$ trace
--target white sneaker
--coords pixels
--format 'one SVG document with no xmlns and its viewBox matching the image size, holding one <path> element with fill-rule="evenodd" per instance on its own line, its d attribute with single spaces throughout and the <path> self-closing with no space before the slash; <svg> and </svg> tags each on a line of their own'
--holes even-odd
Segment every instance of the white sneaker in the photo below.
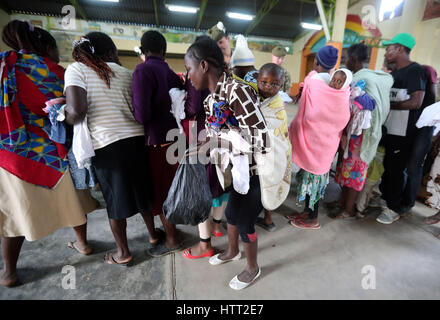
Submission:
<svg viewBox="0 0 440 320">
<path fill-rule="evenodd" d="M 259 268 L 257 275 L 248 283 L 238 280 L 238 276 L 236 276 L 231 280 L 229 284 L 230 288 L 234 289 L 235 290 L 241 290 L 247 287 L 252 283 L 260 276 L 261 272 L 261 268 Z"/>
<path fill-rule="evenodd" d="M 236 256 L 231 259 L 226 260 L 222 260 L 218 258 L 220 254 L 217 254 L 213 256 L 209 259 L 209 263 L 212 265 L 218 265 L 231 261 L 236 261 L 240 259 L 241 257 L 241 252 L 239 252 Z"/>
<path fill-rule="evenodd" d="M 384 208 L 382 211 L 382 213 L 377 217 L 376 221 L 383 224 L 391 224 L 396 221 L 400 219 L 400 215 L 392 210 L 388 208 Z"/>
</svg>

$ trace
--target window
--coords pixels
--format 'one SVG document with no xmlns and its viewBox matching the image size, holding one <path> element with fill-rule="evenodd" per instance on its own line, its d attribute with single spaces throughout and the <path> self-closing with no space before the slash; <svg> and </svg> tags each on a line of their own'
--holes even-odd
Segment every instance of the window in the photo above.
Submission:
<svg viewBox="0 0 440 320">
<path fill-rule="evenodd" d="M 393 18 L 401 16 L 403 12 L 403 8 L 405 3 L 405 0 L 382 0 L 381 2 L 379 16 L 379 21 L 391 20 Z"/>
</svg>

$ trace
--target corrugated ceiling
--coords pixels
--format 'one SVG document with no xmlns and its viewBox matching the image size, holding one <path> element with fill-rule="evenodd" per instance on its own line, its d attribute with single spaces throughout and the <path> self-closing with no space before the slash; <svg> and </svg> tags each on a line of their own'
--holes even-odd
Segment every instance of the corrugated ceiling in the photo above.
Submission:
<svg viewBox="0 0 440 320">
<path fill-rule="evenodd" d="M 282 39 L 293 39 L 304 30 L 300 26 L 300 21 L 312 22 L 319 16 L 315 4 L 311 0 L 279 0 L 275 7 L 270 11 L 252 31 L 249 35 L 263 36 Z M 130 23 L 155 25 L 156 23 L 153 0 L 122 0 L 118 3 L 105 2 L 96 0 L 77 0 L 88 20 L 112 21 Z M 200 27 L 201 31 L 208 29 L 219 21 L 223 21 L 229 33 L 244 33 L 251 22 L 231 19 L 226 16 L 227 11 L 241 12 L 256 15 L 259 9 L 265 0 L 209 0 Z M 175 4 L 201 7 L 201 0 L 157 0 L 159 25 L 193 29 L 197 26 L 198 14 L 190 14 L 170 12 L 164 4 Z M 71 1 L 53 0 L 1 0 L 1 8 L 11 11 L 22 11 L 41 14 L 60 15 L 62 7 L 67 4 L 71 4 Z M 322 1 L 327 5 L 331 1 Z"/>
</svg>

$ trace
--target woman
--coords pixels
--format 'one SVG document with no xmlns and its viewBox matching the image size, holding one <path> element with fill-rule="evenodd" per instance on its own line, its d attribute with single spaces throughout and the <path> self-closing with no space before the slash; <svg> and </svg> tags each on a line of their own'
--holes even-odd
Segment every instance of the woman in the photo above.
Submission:
<svg viewBox="0 0 440 320">
<path fill-rule="evenodd" d="M 212 220 L 208 219 L 198 225 L 199 231 L 199 236 L 200 240 L 198 244 L 183 251 L 183 256 L 188 259 L 196 259 L 214 256 L 214 250 L 211 244 L 211 236 L 220 237 L 224 235 L 221 225 L 223 213 L 228 199 L 229 194 L 223 189 L 218 180 L 215 164 L 209 163 L 207 166 L 207 174 L 212 197 Z M 184 87 L 187 94 L 185 104 L 186 119 L 182 121 L 188 145 L 192 146 L 206 139 L 205 123 L 206 117 L 203 103 L 210 92 L 208 88 L 200 91 L 196 89 L 188 78 L 188 74 L 185 75 Z M 205 39 L 211 39 L 207 36 L 202 35 L 196 38 L 195 42 Z M 191 123 L 194 127 L 194 122 L 196 122 L 197 132 L 197 141 L 194 136 L 195 130 L 191 127 Z"/>
<path fill-rule="evenodd" d="M 133 74 L 132 90 L 134 115 L 135 119 L 143 125 L 145 135 L 144 144 L 147 148 L 151 165 L 152 179 L 154 191 L 152 210 L 153 215 L 159 216 L 165 229 L 166 241 L 148 250 L 148 254 L 154 257 L 160 257 L 180 250 L 181 246 L 178 237 L 176 226 L 166 220 L 162 210 L 163 204 L 166 199 L 179 163 L 171 164 L 167 158 L 167 152 L 174 142 L 167 140 L 167 134 L 173 129 L 177 130 L 177 123 L 171 111 L 171 99 L 168 91 L 173 88 L 183 89 L 183 85 L 178 75 L 173 72 L 165 61 L 165 57 L 167 44 L 165 39 L 158 31 L 149 31 L 144 33 L 141 39 L 141 49 L 146 58 L 145 62 L 138 65 Z"/>
<path fill-rule="evenodd" d="M 315 61 L 315 70 L 309 73 L 304 82 L 304 86 L 301 94 L 299 111 L 289 127 L 289 137 L 291 141 L 293 166 L 298 172 L 296 179 L 298 183 L 298 202 L 305 201 L 304 212 L 296 213 L 288 217 L 292 226 L 302 229 L 316 230 L 321 228 L 318 219 L 319 200 L 324 196 L 329 179 L 329 172 L 340 142 L 342 133 L 350 118 L 349 98 L 350 94 L 349 84 L 350 84 L 349 74 L 339 71 L 330 76 L 329 72 L 336 64 L 338 57 L 338 50 L 331 46 L 325 46 L 318 51 Z M 340 83 L 336 86 L 335 79 L 339 79 Z"/>
<path fill-rule="evenodd" d="M 31 241 L 38 240 L 61 228 L 69 226 L 74 227 L 77 238 L 74 248 L 86 254 L 91 252 L 86 239 L 86 214 L 96 209 L 96 202 L 91 198 L 89 193 L 75 190 L 70 175 L 66 158 L 66 151 L 63 146 L 50 140 L 43 128 L 49 121 L 47 115 L 43 110 L 46 101 L 63 95 L 63 69 L 49 58 L 50 54 L 56 62 L 58 58 L 54 45 L 54 40 L 49 43 L 45 41 L 47 35 L 29 23 L 13 20 L 3 28 L 2 40 L 14 50 L 0 53 L 1 73 L 0 132 L 0 230 L 4 268 L 0 275 L 0 285 L 12 286 L 18 283 L 16 265 L 24 239 Z"/>
<path fill-rule="evenodd" d="M 203 40 L 195 43 L 189 48 L 185 56 L 185 63 L 188 73 L 188 77 L 197 90 L 208 88 L 212 94 L 204 102 L 207 117 L 206 128 L 209 139 L 205 142 L 215 147 L 229 145 L 219 138 L 221 129 L 225 132 L 238 132 L 250 142 L 251 153 L 264 151 L 267 147 L 268 132 L 264 118 L 259 109 L 259 98 L 252 88 L 235 80 L 226 72 L 227 68 L 221 51 L 214 40 Z M 256 220 L 263 207 L 261 201 L 261 197 L 259 181 L 256 171 L 255 161 L 253 156 L 250 166 L 250 174 L 249 189 L 247 194 L 241 194 L 232 189 L 226 209 L 226 213 L 229 245 L 227 250 L 210 258 L 210 264 L 216 265 L 231 261 L 240 259 L 238 240 L 239 234 L 244 244 L 247 266 L 242 272 L 233 278 L 229 284 L 232 289 L 239 290 L 245 288 L 258 278 L 261 273 L 257 260 L 258 241 L 254 226 Z"/>
<path fill-rule="evenodd" d="M 131 265 L 133 259 L 128 246 L 126 231 L 127 224 L 126 219 L 140 212 L 147 226 L 150 236 L 150 243 L 156 243 L 160 236 L 154 228 L 150 199 L 151 189 L 149 185 L 150 178 L 147 156 L 143 145 L 144 137 L 143 127 L 135 121 L 131 111 L 131 72 L 127 69 L 120 66 L 116 47 L 110 37 L 100 32 L 91 32 L 82 37 L 80 41 L 75 42 L 72 56 L 76 62 L 68 66 L 65 76 L 65 89 L 67 102 L 66 113 L 66 121 L 73 125 L 81 123 L 87 115 L 87 125 L 89 129 L 95 155 L 91 160 L 106 203 L 110 226 L 116 241 L 117 252 L 108 252 L 104 258 L 105 263 L 127 266 Z"/>
<path fill-rule="evenodd" d="M 366 45 L 362 43 L 351 46 L 348 50 L 347 68 L 354 74 L 353 79 L 353 83 L 359 83 L 362 79 L 365 83 L 365 93 L 374 100 L 375 106 L 371 113 L 371 120 L 369 128 L 363 130 L 361 135 L 350 139 L 350 145 L 349 149 L 350 157 L 345 161 L 341 161 L 338 167 L 338 173 L 335 180 L 344 186 L 339 203 L 340 210 L 334 214 L 329 215 L 333 218 L 340 218 L 357 216 L 359 218 L 363 217 L 355 208 L 355 202 L 358 195 L 364 187 L 366 180 L 367 172 L 369 164 L 373 161 L 380 141 L 382 137 L 382 127 L 388 115 L 390 109 L 389 98 L 389 94 L 393 81 L 392 76 L 382 71 L 374 71 L 362 68 L 364 64 L 367 60 L 368 56 L 368 49 Z"/>
</svg>

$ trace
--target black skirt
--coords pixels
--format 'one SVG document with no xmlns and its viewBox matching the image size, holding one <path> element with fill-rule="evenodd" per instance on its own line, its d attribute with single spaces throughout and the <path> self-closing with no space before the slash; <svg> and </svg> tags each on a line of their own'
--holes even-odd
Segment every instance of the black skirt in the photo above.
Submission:
<svg viewBox="0 0 440 320">
<path fill-rule="evenodd" d="M 92 158 L 92 163 L 105 200 L 107 205 L 108 218 L 113 219 L 126 219 L 138 213 L 150 213 L 152 209 L 151 201 L 152 197 L 151 177 L 149 160 L 147 150 L 144 143 L 146 137 L 140 136 L 120 140 L 100 149 L 95 150 L 95 157 Z"/>
</svg>

